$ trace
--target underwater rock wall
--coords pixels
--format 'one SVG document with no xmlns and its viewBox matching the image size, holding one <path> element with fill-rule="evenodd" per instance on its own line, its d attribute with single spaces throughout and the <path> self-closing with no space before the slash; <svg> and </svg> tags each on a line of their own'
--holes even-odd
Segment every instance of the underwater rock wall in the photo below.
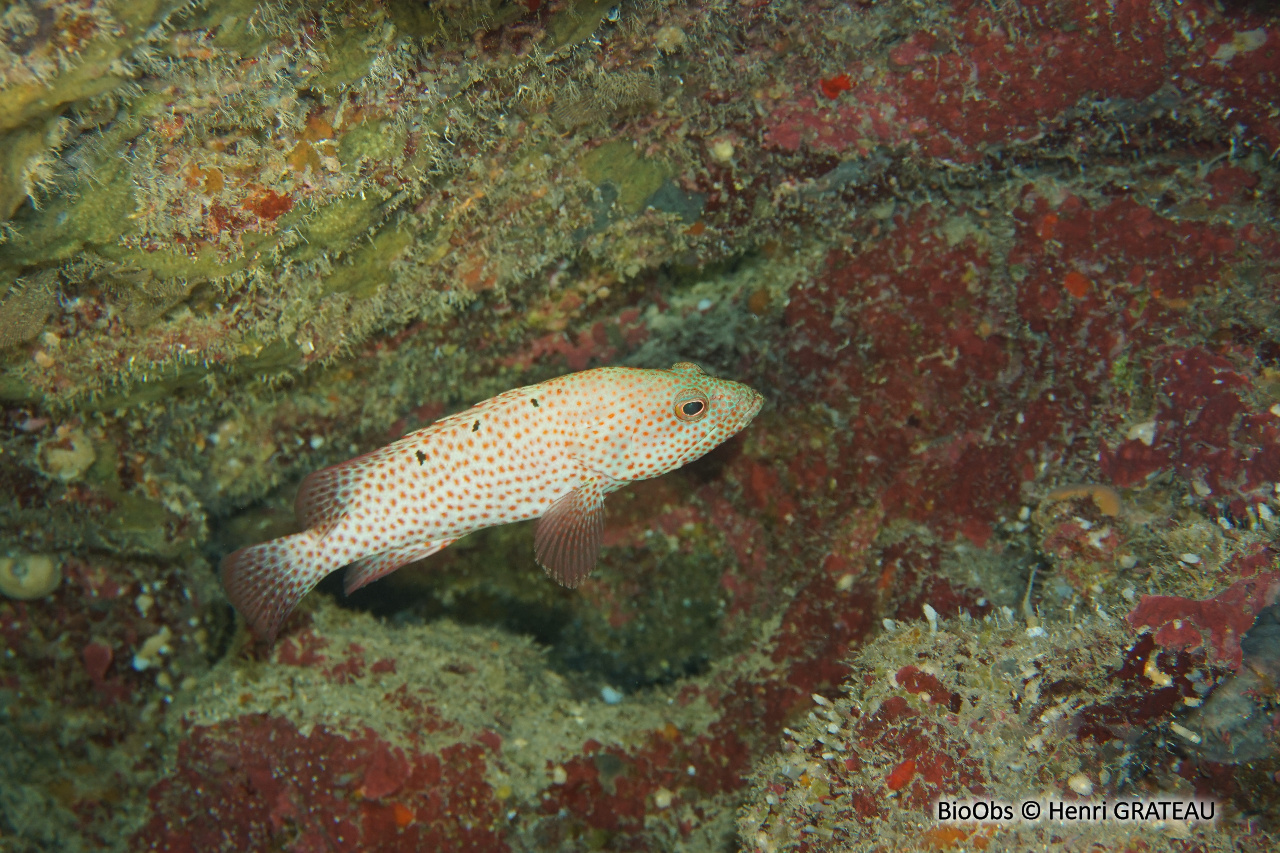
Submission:
<svg viewBox="0 0 1280 853">
<path fill-rule="evenodd" d="M 1036 3 L 554 2 L 105 4 L 11 3 L 0 17 L 0 590 L 0 775 L 0 841 L 16 850 L 503 849 L 732 850 L 953 849 L 1040 844 L 1053 829 L 937 826 L 926 811 L 937 796 L 1015 798 L 1020 787 L 1077 796 L 1198 795 L 1224 804 L 1216 825 L 1072 834 L 1077 849 L 1246 849 L 1276 836 L 1273 648 L 1254 624 L 1277 599 L 1280 454 L 1280 236 L 1276 222 L 1280 24 L 1260 6 L 1198 2 Z M 535 567 L 528 526 L 483 532 L 346 600 L 382 623 L 312 593 L 271 650 L 251 647 L 219 590 L 212 566 L 232 548 L 290 531 L 297 480 L 501 390 L 603 363 L 666 366 L 685 358 L 762 390 L 768 406 L 743 436 L 687 469 L 611 497 L 602 565 L 578 591 L 559 590 Z"/>
</svg>

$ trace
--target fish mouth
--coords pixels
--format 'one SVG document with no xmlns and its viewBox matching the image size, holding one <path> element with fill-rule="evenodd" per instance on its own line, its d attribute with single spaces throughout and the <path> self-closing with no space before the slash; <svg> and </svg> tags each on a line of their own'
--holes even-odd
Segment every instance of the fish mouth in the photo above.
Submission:
<svg viewBox="0 0 1280 853">
<path fill-rule="evenodd" d="M 736 412 L 736 431 L 745 428 L 761 410 L 764 403 L 764 396 L 754 389 L 747 386 L 745 393 L 740 396 L 735 406 Z"/>
<path fill-rule="evenodd" d="M 765 401 L 764 396 L 754 389 L 742 383 L 724 380 L 728 385 L 713 394 L 723 408 L 719 416 L 717 429 L 722 437 L 717 441 L 722 441 L 729 436 L 738 433 L 748 425 L 761 410 Z"/>
</svg>

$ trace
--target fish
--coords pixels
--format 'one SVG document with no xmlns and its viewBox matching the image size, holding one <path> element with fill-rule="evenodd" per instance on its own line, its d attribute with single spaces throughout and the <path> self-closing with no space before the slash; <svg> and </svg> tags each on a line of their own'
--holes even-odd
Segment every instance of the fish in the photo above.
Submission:
<svg viewBox="0 0 1280 853">
<path fill-rule="evenodd" d="M 746 384 L 710 376 L 695 364 L 681 361 L 668 370 L 612 366 L 584 370 L 505 392 L 408 434 L 389 445 L 308 475 L 299 486 L 294 508 L 301 532 L 237 550 L 221 560 L 219 577 L 230 600 L 258 639 L 270 644 L 295 606 L 323 577 L 345 565 L 344 590 L 348 594 L 404 566 L 435 554 L 469 533 L 492 526 L 537 518 L 533 555 L 552 580 L 575 589 L 594 569 L 602 544 L 605 497 L 629 483 L 663 475 L 701 457 L 745 428 L 762 408 L 764 397 Z"/>
</svg>

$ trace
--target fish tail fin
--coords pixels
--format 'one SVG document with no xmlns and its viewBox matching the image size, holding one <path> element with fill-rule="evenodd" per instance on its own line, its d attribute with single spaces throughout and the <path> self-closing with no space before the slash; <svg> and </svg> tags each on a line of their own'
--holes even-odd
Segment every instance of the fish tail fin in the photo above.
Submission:
<svg viewBox="0 0 1280 853">
<path fill-rule="evenodd" d="M 225 557 L 220 566 L 221 580 L 231 602 L 246 620 L 255 636 L 268 644 L 273 641 L 281 626 L 303 596 L 334 568 L 323 560 L 315 537 L 309 530 L 241 549 Z"/>
</svg>

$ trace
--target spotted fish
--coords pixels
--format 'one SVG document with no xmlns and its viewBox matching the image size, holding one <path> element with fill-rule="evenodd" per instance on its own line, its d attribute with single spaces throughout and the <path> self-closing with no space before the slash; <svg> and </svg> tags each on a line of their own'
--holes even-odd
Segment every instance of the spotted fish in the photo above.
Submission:
<svg viewBox="0 0 1280 853">
<path fill-rule="evenodd" d="M 763 397 L 746 385 L 709 376 L 693 363 L 678 363 L 669 370 L 610 367 L 582 371 L 504 393 L 412 433 L 387 446 L 307 476 L 299 487 L 295 511 L 304 531 L 236 551 L 221 561 L 221 578 L 230 599 L 259 638 L 270 642 L 298 601 L 326 575 L 345 565 L 344 590 L 351 592 L 403 566 L 434 554 L 470 532 L 496 525 L 539 517 L 535 538 L 535 558 L 551 577 L 566 587 L 575 588 L 593 569 L 601 546 L 605 496 L 630 482 L 658 476 L 699 458 L 744 428 L 761 408 Z"/>
</svg>

